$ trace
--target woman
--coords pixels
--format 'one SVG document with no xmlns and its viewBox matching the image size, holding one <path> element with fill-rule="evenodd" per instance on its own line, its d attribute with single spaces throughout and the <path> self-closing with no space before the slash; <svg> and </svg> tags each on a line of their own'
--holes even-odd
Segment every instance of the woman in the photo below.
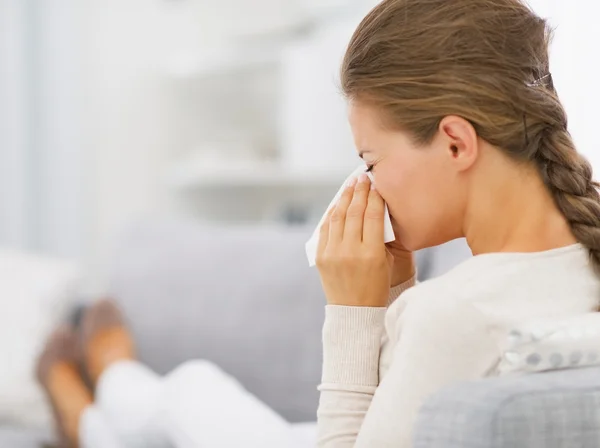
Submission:
<svg viewBox="0 0 600 448">
<path fill-rule="evenodd" d="M 319 444 L 324 447 L 410 447 L 411 432 L 419 407 L 428 396 L 452 382 L 496 375 L 506 335 L 515 323 L 534 317 L 563 317 L 597 310 L 600 298 L 600 199 L 589 163 L 577 152 L 567 129 L 567 118 L 552 83 L 548 62 L 549 26 L 519 0 L 385 0 L 364 19 L 352 39 L 342 66 L 342 86 L 350 104 L 350 119 L 357 149 L 374 177 L 376 190 L 370 190 L 368 178 L 348 188 L 321 231 L 318 264 L 328 302 L 324 332 L 324 363 L 319 414 Z M 475 256 L 440 278 L 415 286 L 412 251 L 436 245 L 464 236 Z M 395 221 L 397 243 L 386 248 L 382 242 L 383 200 Z M 400 285 L 387 297 L 389 285 Z"/>
<path fill-rule="evenodd" d="M 342 86 L 350 105 L 350 121 L 359 153 L 374 178 L 373 186 L 366 174 L 349 186 L 321 229 L 317 263 L 328 302 L 324 332 L 324 364 L 318 420 L 319 446 L 326 448 L 351 447 L 410 448 L 412 428 L 419 408 L 429 395 L 453 382 L 497 375 L 506 335 L 517 322 L 537 317 L 565 317 L 597 310 L 600 296 L 600 198 L 590 165 L 576 150 L 567 129 L 566 115 L 552 84 L 548 61 L 549 27 L 519 0 L 385 0 L 364 19 L 351 40 L 342 68 Z M 82 434 L 95 434 L 89 425 L 91 397 L 75 390 L 76 374 L 66 368 L 68 356 L 50 358 L 63 362 L 45 362 L 41 374 L 71 442 Z M 104 343 L 87 343 L 91 376 L 103 383 L 121 384 L 120 390 L 136 389 L 145 377 L 126 350 L 120 354 L 110 344 L 128 347 L 127 337 L 117 334 L 86 339 Z M 440 278 L 416 285 L 412 251 L 442 243 L 464 236 L 475 256 Z M 130 437 L 121 437 L 122 446 L 150 446 L 148 439 L 159 445 L 203 446 L 182 442 L 180 424 L 207 400 L 198 394 L 183 413 L 168 407 L 172 425 L 165 429 L 148 417 L 136 426 L 120 419 Z M 164 409 L 166 384 L 177 384 L 180 391 L 206 378 L 201 370 L 184 387 L 181 373 L 166 379 L 152 378 L 153 402 L 138 396 L 144 410 Z M 383 243 L 384 202 L 393 217 L 397 241 L 387 246 Z M 193 423 L 196 438 L 213 428 L 209 413 Z M 71 384 L 71 396 L 88 397 L 71 406 L 60 402 L 66 384 Z M 277 421 L 279 446 L 289 446 L 284 423 Z M 236 430 L 245 417 L 238 413 L 225 437 Z M 258 446 L 249 436 L 243 446 Z"/>
</svg>

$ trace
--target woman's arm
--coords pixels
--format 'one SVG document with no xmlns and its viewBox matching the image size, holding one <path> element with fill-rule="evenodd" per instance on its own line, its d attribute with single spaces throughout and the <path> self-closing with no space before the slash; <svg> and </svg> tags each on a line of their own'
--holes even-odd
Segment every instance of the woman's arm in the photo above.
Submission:
<svg viewBox="0 0 600 448">
<path fill-rule="evenodd" d="M 376 308 L 330 306 L 326 307 L 326 316 L 323 334 L 324 352 L 322 383 L 319 388 L 321 396 L 317 417 L 318 421 L 319 447 L 354 447 L 358 434 L 379 382 L 379 362 L 381 343 L 384 327 L 385 308 Z"/>
<path fill-rule="evenodd" d="M 335 419 L 339 416 L 339 409 L 327 405 L 326 399 L 336 399 L 338 389 L 337 384 L 356 384 L 357 381 L 350 378 L 339 378 L 340 372 L 355 378 L 361 378 L 358 383 L 370 383 L 364 379 L 369 376 L 371 384 L 353 390 L 358 394 L 346 394 L 343 399 L 356 401 L 348 406 L 352 409 L 362 409 L 362 412 L 354 412 L 345 419 L 344 426 L 357 429 L 342 437 L 352 440 L 349 446 L 353 446 L 356 437 L 379 381 L 380 369 L 380 355 L 391 349 L 388 335 L 384 332 L 384 320 L 387 308 L 346 307 L 342 306 L 327 306 L 326 311 L 326 318 L 323 330 L 324 350 L 324 359 L 322 383 L 319 389 L 322 394 L 322 401 L 318 411 L 319 424 Z M 395 302 L 401 294 L 416 284 L 416 276 L 390 289 L 388 301 L 389 306 Z M 340 359 L 344 359 L 349 352 L 354 359 L 350 367 L 337 365 Z M 344 347 L 344 342 L 350 343 L 352 347 Z M 340 445 L 344 442 L 338 439 L 335 443 Z M 339 342 L 338 337 L 343 338 Z M 353 336 L 349 337 L 350 332 Z"/>
<path fill-rule="evenodd" d="M 412 297 L 410 303 L 400 318 L 403 324 L 400 334 L 390 335 L 393 352 L 392 363 L 383 380 L 379 383 L 377 363 L 379 353 L 375 341 L 383 330 L 384 310 L 376 308 L 328 307 L 324 337 L 324 373 L 318 417 L 319 439 L 318 446 L 322 448 L 372 448 L 407 448 L 411 446 L 412 429 L 419 409 L 427 397 L 443 387 L 457 381 L 481 378 L 495 366 L 499 357 L 499 350 L 489 333 L 488 324 L 480 312 L 468 303 L 449 298 L 445 300 L 431 300 L 427 297 Z"/>
</svg>

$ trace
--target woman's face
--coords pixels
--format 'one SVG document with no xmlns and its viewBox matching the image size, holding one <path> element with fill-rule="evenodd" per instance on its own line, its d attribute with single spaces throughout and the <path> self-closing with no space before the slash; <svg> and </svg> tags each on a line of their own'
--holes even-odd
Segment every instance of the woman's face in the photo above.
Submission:
<svg viewBox="0 0 600 448">
<path fill-rule="evenodd" d="M 382 124 L 380 117 L 374 109 L 354 102 L 350 106 L 349 119 L 358 153 L 369 167 L 371 166 L 376 188 L 388 205 L 397 236 L 402 244 L 409 250 L 415 250 L 440 244 L 461 236 L 462 228 L 461 215 L 464 208 L 465 186 L 459 174 L 452 164 L 452 152 L 447 138 L 438 135 L 431 144 L 425 147 L 416 147 L 406 133 L 387 129 Z"/>
</svg>

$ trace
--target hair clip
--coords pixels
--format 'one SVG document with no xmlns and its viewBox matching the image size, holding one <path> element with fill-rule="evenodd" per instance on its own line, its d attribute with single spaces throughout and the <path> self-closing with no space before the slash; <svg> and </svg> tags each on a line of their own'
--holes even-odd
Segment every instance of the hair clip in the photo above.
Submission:
<svg viewBox="0 0 600 448">
<path fill-rule="evenodd" d="M 549 79 L 550 85 L 553 85 L 552 77 L 551 73 L 549 73 L 537 79 L 530 83 L 526 83 L 527 88 L 528 87 L 537 87 L 545 84 L 547 79 L 548 81 Z"/>
</svg>

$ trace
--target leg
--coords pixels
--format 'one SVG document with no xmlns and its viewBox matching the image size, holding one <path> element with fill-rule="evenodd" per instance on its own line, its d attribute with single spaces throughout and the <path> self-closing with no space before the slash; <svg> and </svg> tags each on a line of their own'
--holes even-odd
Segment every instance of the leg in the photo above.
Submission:
<svg viewBox="0 0 600 448">
<path fill-rule="evenodd" d="M 61 447 L 77 447 L 80 420 L 85 410 L 92 402 L 91 392 L 86 387 L 79 373 L 77 359 L 77 339 L 74 330 L 69 327 L 63 327 L 56 331 L 49 339 L 38 361 L 37 370 L 38 380 L 44 388 L 54 412 L 57 424 Z"/>
<path fill-rule="evenodd" d="M 133 340 L 124 323 L 121 313 L 113 303 L 108 301 L 100 301 L 85 313 L 82 324 L 81 337 L 86 368 L 89 377 L 96 391 L 95 408 L 90 414 L 88 427 L 93 429 L 103 425 L 111 427 L 122 444 L 128 448 L 148 448 L 169 446 L 162 428 L 162 422 L 158 417 L 161 379 L 147 368 L 136 361 Z"/>
<path fill-rule="evenodd" d="M 101 375 L 96 390 L 96 407 L 126 448 L 160 448 L 170 446 L 163 428 L 164 422 L 160 416 L 162 382 L 161 378 L 140 363 L 133 361 L 122 361 L 114 364 Z"/>
<path fill-rule="evenodd" d="M 145 448 L 171 446 L 182 448 L 208 447 L 213 448 L 240 446 L 247 448 L 296 448 L 297 443 L 288 423 L 254 396 L 249 393 L 234 379 L 209 362 L 203 361 L 191 361 L 182 365 L 165 378 L 161 378 L 133 359 L 133 343 L 117 309 L 108 302 L 100 302 L 84 319 L 83 332 L 87 363 L 90 367 L 90 377 L 96 380 L 96 406 L 126 447 Z"/>
<path fill-rule="evenodd" d="M 119 438 L 101 410 L 94 405 L 87 407 L 82 416 L 80 421 L 79 436 L 79 446 L 82 448 L 125 448 L 122 442 Z"/>
<path fill-rule="evenodd" d="M 162 400 L 163 414 L 167 432 L 173 444 L 179 448 L 209 447 L 214 448 L 241 446 L 248 448 L 290 448 L 299 446 L 288 422 L 247 391 L 232 377 L 226 374 L 213 364 L 206 361 L 191 361 L 182 365 L 164 379 Z"/>
</svg>

